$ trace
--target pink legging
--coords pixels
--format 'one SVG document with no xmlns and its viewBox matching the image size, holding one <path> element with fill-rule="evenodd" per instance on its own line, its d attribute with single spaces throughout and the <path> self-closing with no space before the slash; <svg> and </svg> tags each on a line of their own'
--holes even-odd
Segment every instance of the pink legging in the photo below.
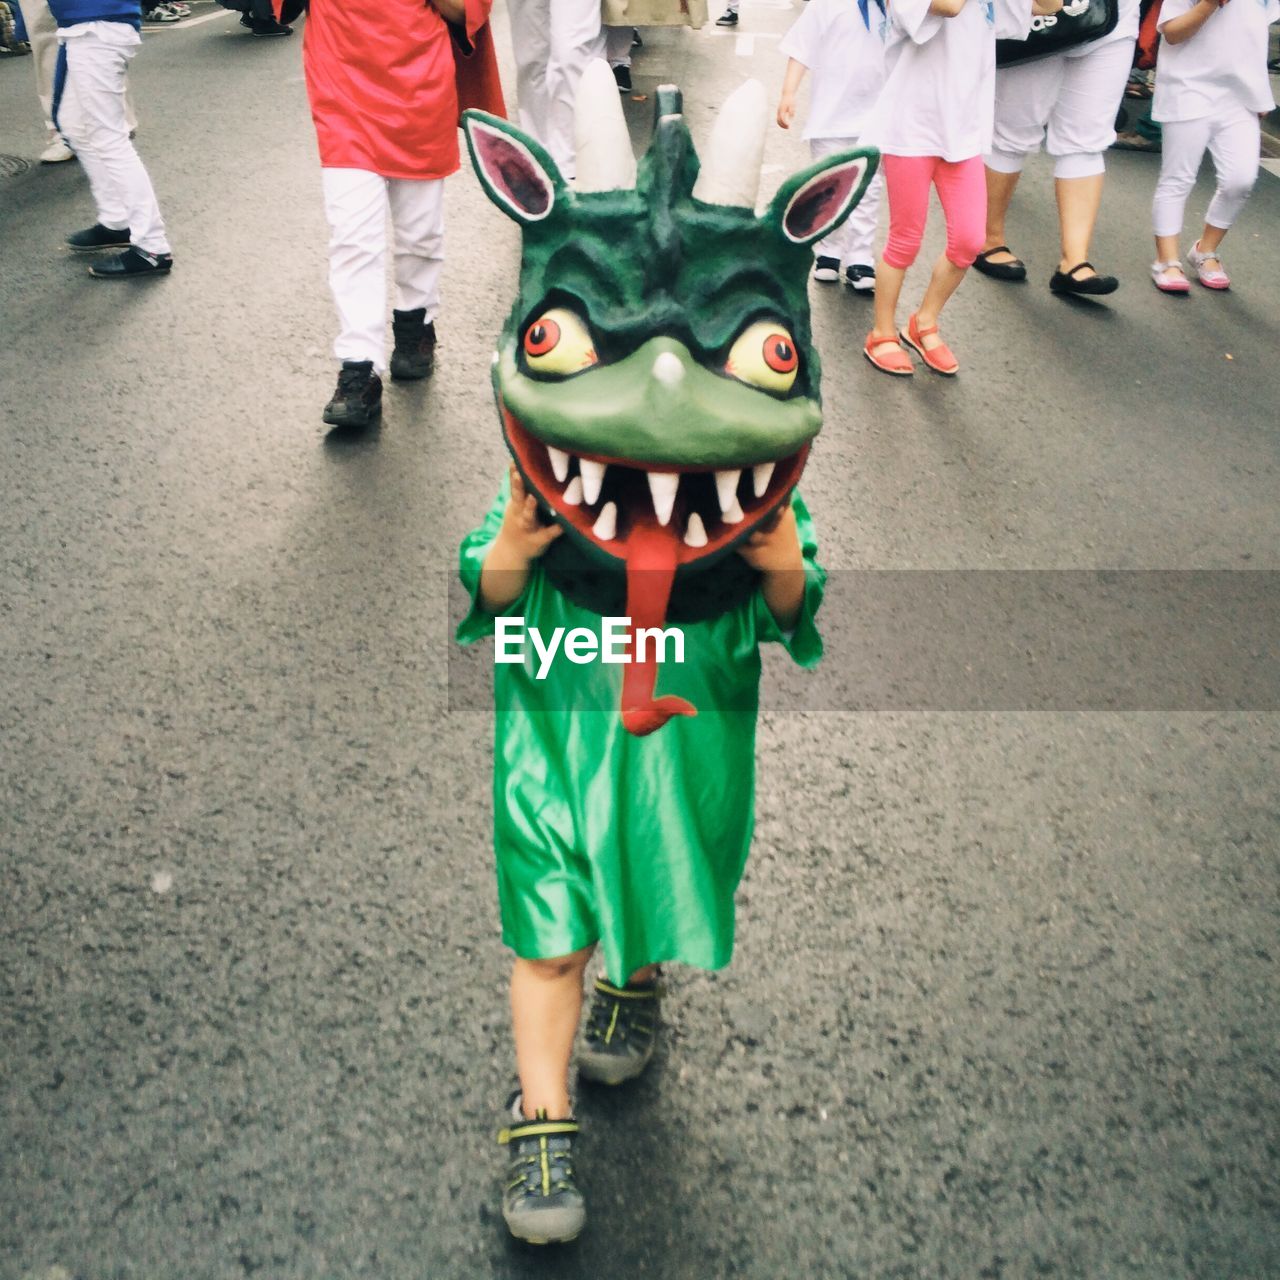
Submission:
<svg viewBox="0 0 1280 1280">
<path fill-rule="evenodd" d="M 930 182 L 937 188 L 946 221 L 946 256 L 953 265 L 967 270 L 984 244 L 987 203 L 984 166 L 980 155 L 953 163 L 933 156 L 909 156 L 882 155 L 882 167 L 889 200 L 890 228 L 882 259 L 892 268 L 907 269 L 915 260 L 923 239 L 928 212 Z"/>
</svg>

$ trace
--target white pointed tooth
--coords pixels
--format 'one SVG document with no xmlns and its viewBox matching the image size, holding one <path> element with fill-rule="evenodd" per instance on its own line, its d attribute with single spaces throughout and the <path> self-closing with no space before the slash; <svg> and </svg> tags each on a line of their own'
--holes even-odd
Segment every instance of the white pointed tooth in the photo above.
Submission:
<svg viewBox="0 0 1280 1280">
<path fill-rule="evenodd" d="M 772 478 L 775 467 L 774 461 L 756 465 L 753 469 L 753 492 L 757 498 L 762 497 L 766 491 Z"/>
<path fill-rule="evenodd" d="M 562 495 L 562 500 L 569 505 L 580 505 L 583 500 L 583 485 L 579 476 L 574 476 L 567 486 Z"/>
<path fill-rule="evenodd" d="M 726 510 L 722 511 L 722 518 L 725 523 L 732 524 L 736 524 L 742 522 L 745 517 L 740 505 L 735 497 L 730 507 Z"/>
<path fill-rule="evenodd" d="M 726 511 L 736 500 L 736 492 L 741 474 L 741 469 L 715 471 L 715 481 L 719 505 L 722 512 Z"/>
<path fill-rule="evenodd" d="M 689 517 L 684 538 L 685 544 L 691 547 L 698 548 L 708 545 L 708 538 L 702 520 L 698 513 L 694 512 Z"/>
<path fill-rule="evenodd" d="M 554 476 L 558 482 L 564 483 L 568 475 L 569 461 L 569 456 L 567 452 L 551 446 L 547 446 L 547 451 Z"/>
<path fill-rule="evenodd" d="M 666 473 L 651 471 L 646 473 L 655 513 L 660 524 L 664 526 L 670 521 L 679 484 L 679 475 L 675 473 Z"/>
<path fill-rule="evenodd" d="M 594 504 L 599 497 L 607 468 L 605 464 L 585 458 L 580 458 L 579 461 L 583 492 L 585 501 L 589 505 Z"/>
<path fill-rule="evenodd" d="M 593 526 L 592 531 L 595 537 L 603 541 L 610 541 L 616 536 L 617 526 L 617 508 L 615 503 L 611 501 L 604 504 Z"/>
</svg>

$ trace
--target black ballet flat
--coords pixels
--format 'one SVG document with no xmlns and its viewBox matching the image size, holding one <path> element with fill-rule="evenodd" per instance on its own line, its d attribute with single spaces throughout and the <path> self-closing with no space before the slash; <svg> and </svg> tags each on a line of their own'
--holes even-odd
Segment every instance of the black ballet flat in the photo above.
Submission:
<svg viewBox="0 0 1280 1280">
<path fill-rule="evenodd" d="M 1077 273 L 1085 269 L 1096 270 L 1090 262 L 1084 261 L 1071 268 L 1067 272 L 1055 271 L 1049 282 L 1049 288 L 1053 293 L 1072 295 L 1106 295 L 1114 292 L 1120 287 L 1117 277 L 1098 274 L 1081 278 L 1077 277 Z"/>
<path fill-rule="evenodd" d="M 972 264 L 977 271 L 992 278 L 1008 282 L 1026 281 L 1027 273 L 1025 264 L 1015 257 L 1012 262 L 995 263 L 990 261 L 990 256 L 994 254 L 1012 252 L 1006 244 L 979 253 Z"/>
</svg>

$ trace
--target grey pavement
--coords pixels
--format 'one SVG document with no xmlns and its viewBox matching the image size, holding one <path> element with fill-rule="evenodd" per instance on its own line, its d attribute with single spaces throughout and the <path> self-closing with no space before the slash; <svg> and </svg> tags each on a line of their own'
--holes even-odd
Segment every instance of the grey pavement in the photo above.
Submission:
<svg viewBox="0 0 1280 1280">
<path fill-rule="evenodd" d="M 558 1253 L 513 1246 L 497 1213 L 499 1110 L 513 1073 L 489 840 L 491 715 L 450 697 L 447 589 L 457 543 L 490 501 L 505 459 L 487 385 L 489 353 L 510 299 L 518 239 L 466 172 L 451 181 L 440 370 L 430 384 L 389 388 L 382 430 L 362 439 L 325 438 L 318 417 L 333 383 L 320 183 L 295 40 L 257 42 L 203 4 L 204 24 L 148 35 L 132 73 L 145 155 L 175 241 L 175 274 L 136 288 L 92 282 L 60 240 L 92 216 L 75 164 L 2 177 L 0 605 L 3 750 L 0 867 L 0 1277 L 7 1280 L 647 1277 L 1268 1280 L 1280 1274 L 1277 994 L 1280 722 L 1275 703 L 1035 710 L 855 709 L 836 671 L 827 708 L 789 706 L 780 661 L 769 661 L 759 748 L 758 834 L 741 894 L 738 954 L 724 973 L 672 972 L 666 1039 L 651 1074 L 629 1090 L 580 1095 L 589 1231 Z M 1267 172 L 1227 248 L 1234 291 L 1165 299 L 1147 281 L 1152 156 L 1114 156 L 1094 258 L 1124 281 L 1109 305 L 1068 304 L 1047 294 L 1057 241 L 1048 167 L 1032 165 L 1014 209 L 1012 241 L 1032 267 L 1026 287 L 967 279 L 946 321 L 964 368 L 958 380 L 886 380 L 860 358 L 870 305 L 834 289 L 814 296 L 829 415 L 804 484 L 838 597 L 870 569 L 1280 570 L 1280 438 L 1277 415 L 1280 180 Z M 745 73 L 780 82 L 776 41 L 794 6 L 755 0 L 737 34 L 649 32 L 627 109 L 641 141 L 656 83 L 681 82 L 696 138 Z M 1 151 L 30 158 L 41 144 L 28 65 L 0 64 Z M 801 142 L 771 130 L 765 185 L 805 162 Z"/>
</svg>

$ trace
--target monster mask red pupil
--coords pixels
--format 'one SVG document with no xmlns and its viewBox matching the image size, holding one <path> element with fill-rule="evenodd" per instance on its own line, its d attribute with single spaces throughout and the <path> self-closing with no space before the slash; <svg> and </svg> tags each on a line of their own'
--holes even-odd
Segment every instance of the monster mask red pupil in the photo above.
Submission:
<svg viewBox="0 0 1280 1280">
<path fill-rule="evenodd" d="M 781 334 L 772 334 L 765 341 L 763 351 L 764 360 L 770 369 L 781 374 L 791 373 L 797 368 L 798 360 L 796 350 L 788 338 Z"/>
<path fill-rule="evenodd" d="M 526 354 L 532 357 L 547 355 L 560 341 L 560 329 L 556 322 L 548 318 L 542 318 L 527 331 L 524 343 Z"/>
</svg>

